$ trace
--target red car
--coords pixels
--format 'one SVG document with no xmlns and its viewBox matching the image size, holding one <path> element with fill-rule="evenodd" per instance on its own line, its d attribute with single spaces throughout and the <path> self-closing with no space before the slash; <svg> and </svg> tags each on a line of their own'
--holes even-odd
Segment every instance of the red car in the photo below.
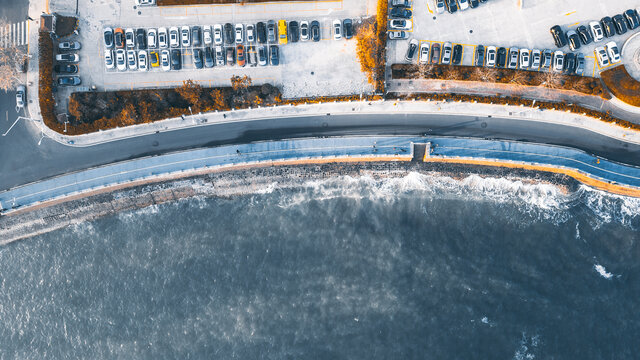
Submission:
<svg viewBox="0 0 640 360">
<path fill-rule="evenodd" d="M 237 47 L 237 65 L 240 66 L 244 67 L 245 65 L 245 54 L 244 47 L 242 44 L 238 44 Z"/>
<path fill-rule="evenodd" d="M 125 45 L 125 37 L 124 30 L 121 28 L 116 28 L 114 32 L 114 41 L 116 48 L 121 49 L 123 49 Z"/>
</svg>

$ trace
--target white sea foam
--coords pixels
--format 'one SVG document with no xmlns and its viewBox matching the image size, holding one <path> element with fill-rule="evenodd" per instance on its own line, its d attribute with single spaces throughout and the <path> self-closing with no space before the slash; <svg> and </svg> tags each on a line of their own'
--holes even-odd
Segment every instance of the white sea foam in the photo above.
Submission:
<svg viewBox="0 0 640 360">
<path fill-rule="evenodd" d="M 522 337 L 519 343 L 519 347 L 514 354 L 513 359 L 518 360 L 528 360 L 535 359 L 536 355 L 532 352 L 535 352 L 540 342 L 540 338 L 538 334 L 530 337 L 529 338 L 525 332 L 522 332 Z"/>
<path fill-rule="evenodd" d="M 602 277 L 606 279 L 610 279 L 615 275 L 611 274 L 613 273 L 607 272 L 605 267 L 599 264 L 594 264 L 594 268 Z"/>
</svg>

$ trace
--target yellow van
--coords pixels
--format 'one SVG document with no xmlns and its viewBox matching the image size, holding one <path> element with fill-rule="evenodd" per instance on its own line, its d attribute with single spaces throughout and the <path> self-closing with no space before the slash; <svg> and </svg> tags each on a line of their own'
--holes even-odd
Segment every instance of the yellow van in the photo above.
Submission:
<svg viewBox="0 0 640 360">
<path fill-rule="evenodd" d="M 279 44 L 287 44 L 288 41 L 287 36 L 287 24 L 285 20 L 280 20 L 279 19 L 278 24 Z"/>
</svg>

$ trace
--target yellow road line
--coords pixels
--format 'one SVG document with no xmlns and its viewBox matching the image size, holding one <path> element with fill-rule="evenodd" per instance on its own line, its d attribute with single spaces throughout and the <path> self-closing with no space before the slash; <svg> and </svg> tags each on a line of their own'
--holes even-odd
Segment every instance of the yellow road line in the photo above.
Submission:
<svg viewBox="0 0 640 360">
<path fill-rule="evenodd" d="M 434 14 L 429 5 L 429 0 L 427 0 L 427 4 L 426 2 L 427 8 L 430 14 Z"/>
<path fill-rule="evenodd" d="M 580 22 L 577 22 L 569 26 L 572 27 L 576 26 L 580 24 Z"/>
<path fill-rule="evenodd" d="M 569 12 L 565 14 L 564 15 L 564 16 L 568 16 L 573 14 L 577 12 L 576 11 L 572 11 L 570 12 Z"/>
</svg>

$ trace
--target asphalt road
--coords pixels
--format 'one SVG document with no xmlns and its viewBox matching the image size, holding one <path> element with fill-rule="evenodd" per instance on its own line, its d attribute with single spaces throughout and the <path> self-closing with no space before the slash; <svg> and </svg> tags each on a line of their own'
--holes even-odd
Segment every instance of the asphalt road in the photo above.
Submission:
<svg viewBox="0 0 640 360">
<path fill-rule="evenodd" d="M 352 114 L 348 115 L 314 116 L 299 118 L 284 118 L 246 122 L 218 124 L 160 133 L 83 148 L 67 147 L 44 137 L 40 147 L 36 144 L 41 135 L 35 123 L 20 121 L 8 136 L 0 139 L 0 153 L 2 157 L 0 164 L 0 190 L 65 173 L 122 160 L 191 148 L 265 140 L 304 137 L 355 135 L 420 135 L 424 134 L 523 141 L 561 145 L 577 148 L 611 160 L 640 166 L 640 146 L 615 140 L 584 130 L 551 124 L 517 121 L 502 118 L 468 117 L 445 115 L 409 115 L 397 114 L 365 115 Z M 4 132 L 9 125 L 3 120 L 0 131 Z"/>
</svg>

